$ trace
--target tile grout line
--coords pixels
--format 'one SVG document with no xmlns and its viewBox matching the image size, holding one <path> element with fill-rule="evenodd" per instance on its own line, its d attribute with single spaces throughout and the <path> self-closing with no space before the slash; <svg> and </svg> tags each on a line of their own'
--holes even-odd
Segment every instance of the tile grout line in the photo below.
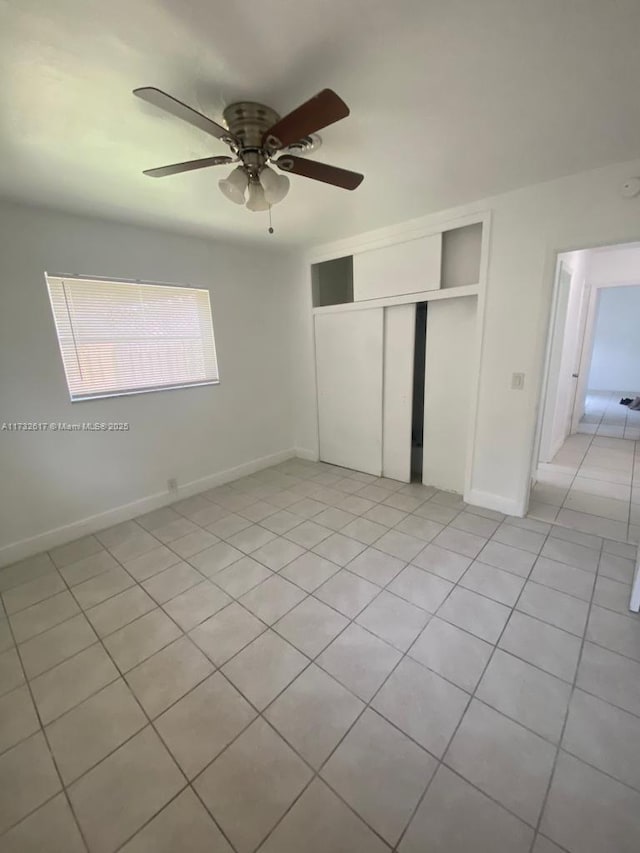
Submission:
<svg viewBox="0 0 640 853">
<path fill-rule="evenodd" d="M 559 738 L 557 743 L 555 755 L 538 818 L 534 839 L 530 848 L 530 853 L 533 853 L 533 849 L 536 839 L 539 834 L 549 797 L 557 766 L 567 725 L 572 700 L 575 692 L 579 674 L 592 609 L 596 586 L 594 582 L 583 636 L 581 642 L 570 693 Z M 602 544 L 596 574 L 596 582 L 598 576 L 600 560 L 603 552 Z"/>
<path fill-rule="evenodd" d="M 572 478 L 571 483 L 562 504 L 561 509 L 571 509 L 566 507 L 566 503 L 570 496 L 571 491 L 579 474 L 587 454 L 593 445 L 593 441 L 596 434 L 592 434 L 579 463 Z M 559 509 L 558 514 L 561 513 Z"/>
</svg>

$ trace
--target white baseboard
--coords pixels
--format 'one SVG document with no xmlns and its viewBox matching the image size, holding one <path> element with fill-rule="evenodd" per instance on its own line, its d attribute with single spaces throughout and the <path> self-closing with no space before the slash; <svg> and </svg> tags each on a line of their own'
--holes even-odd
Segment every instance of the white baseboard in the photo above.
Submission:
<svg viewBox="0 0 640 853">
<path fill-rule="evenodd" d="M 255 459 L 232 468 L 221 471 L 179 486 L 176 494 L 165 492 L 157 493 L 71 523 L 4 546 L 0 548 L 0 567 L 2 567 L 85 536 L 196 494 L 206 490 L 275 465 L 299 455 L 297 450 L 290 449 Z"/>
<path fill-rule="evenodd" d="M 318 452 L 308 449 L 295 447 L 295 456 L 302 459 L 310 461 L 319 461 L 319 456 Z"/>
<path fill-rule="evenodd" d="M 521 502 L 498 495 L 477 490 L 472 490 L 464 494 L 464 499 L 467 503 L 506 514 L 511 516 L 524 517 L 526 510 L 526 506 Z"/>
</svg>

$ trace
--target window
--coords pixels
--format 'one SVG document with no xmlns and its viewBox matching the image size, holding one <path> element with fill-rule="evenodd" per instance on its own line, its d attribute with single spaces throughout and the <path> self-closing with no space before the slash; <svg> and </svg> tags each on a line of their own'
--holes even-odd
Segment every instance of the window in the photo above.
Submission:
<svg viewBox="0 0 640 853">
<path fill-rule="evenodd" d="M 177 286 L 47 275 L 46 279 L 71 401 L 214 383 L 219 380 L 211 310 L 208 290 Z"/>
</svg>

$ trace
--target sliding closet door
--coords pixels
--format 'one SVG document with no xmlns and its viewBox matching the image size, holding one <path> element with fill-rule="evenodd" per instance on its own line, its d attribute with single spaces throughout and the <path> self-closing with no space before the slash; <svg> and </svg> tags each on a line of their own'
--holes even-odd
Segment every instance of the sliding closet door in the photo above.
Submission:
<svg viewBox="0 0 640 853">
<path fill-rule="evenodd" d="M 470 396 L 473 384 L 476 330 L 477 297 L 459 297 L 429 303 L 427 309 L 424 420 L 423 482 L 445 490 L 464 493 L 466 466 L 468 426 L 471 415 Z"/>
<path fill-rule="evenodd" d="M 320 454 L 321 461 L 380 476 L 382 469 L 383 316 L 383 308 L 320 314 L 315 315 L 315 332 Z"/>
<path fill-rule="evenodd" d="M 411 447 L 414 359 L 414 352 L 416 305 L 412 303 L 384 308 L 384 379 L 383 402 L 383 459 L 382 470 L 385 477 L 409 483 L 411 478 Z"/>
</svg>

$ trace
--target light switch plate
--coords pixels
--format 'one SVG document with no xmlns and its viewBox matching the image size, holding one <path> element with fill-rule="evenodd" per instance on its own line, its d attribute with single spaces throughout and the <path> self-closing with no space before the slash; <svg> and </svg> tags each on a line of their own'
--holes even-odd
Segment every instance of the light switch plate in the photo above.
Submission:
<svg viewBox="0 0 640 853">
<path fill-rule="evenodd" d="M 523 390 L 524 386 L 525 378 L 525 373 L 513 373 L 511 381 L 511 390 Z"/>
</svg>

